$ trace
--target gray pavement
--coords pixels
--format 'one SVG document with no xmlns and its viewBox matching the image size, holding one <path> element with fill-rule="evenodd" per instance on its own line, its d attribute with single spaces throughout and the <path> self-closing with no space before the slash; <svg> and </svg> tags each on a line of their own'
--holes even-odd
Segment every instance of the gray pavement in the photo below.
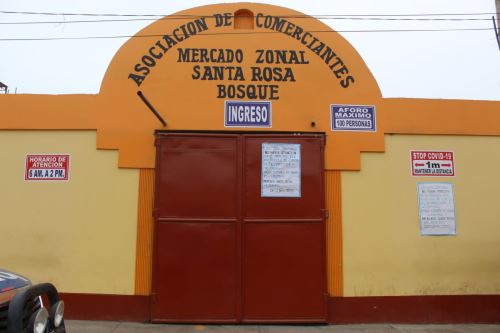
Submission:
<svg viewBox="0 0 500 333">
<path fill-rule="evenodd" d="M 66 326 L 68 333 L 149 333 L 165 332 L 178 333 L 216 333 L 233 333 L 300 333 L 304 332 L 309 333 L 500 333 L 500 325 L 473 324 L 447 325 L 419 325 L 385 324 L 343 325 L 310 325 L 306 326 L 298 325 L 294 326 L 284 325 L 182 325 L 152 324 L 122 322 L 104 321 L 88 321 L 66 320 Z"/>
</svg>

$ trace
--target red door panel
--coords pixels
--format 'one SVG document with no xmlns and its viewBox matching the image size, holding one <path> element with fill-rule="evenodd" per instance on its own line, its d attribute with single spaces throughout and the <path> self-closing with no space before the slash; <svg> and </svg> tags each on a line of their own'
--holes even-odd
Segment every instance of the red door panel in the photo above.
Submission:
<svg viewBox="0 0 500 333">
<path fill-rule="evenodd" d="M 237 161 L 237 137 L 224 135 L 206 137 L 193 135 L 172 135 L 159 138 L 158 143 L 156 195 L 155 200 L 156 221 L 153 277 L 152 321 L 182 322 L 203 321 L 235 321 L 237 296 L 240 286 L 237 282 L 239 274 L 237 235 L 237 204 L 238 200 Z"/>
<path fill-rule="evenodd" d="M 155 281 L 155 291 L 157 295 L 153 301 L 153 308 L 152 319 L 175 321 L 231 320 L 236 319 L 236 231 L 234 223 L 160 223 L 157 231 L 157 237 L 161 241 L 156 258 Z"/>
<path fill-rule="evenodd" d="M 322 322 L 326 320 L 326 283 L 323 209 L 323 158 L 321 137 L 271 137 L 253 136 L 245 139 L 245 184 L 243 222 L 244 226 L 243 299 L 243 316 L 245 321 L 285 321 Z M 301 174 L 301 196 L 296 198 L 282 197 L 261 197 L 262 147 L 263 143 L 285 143 L 300 144 Z"/>
<path fill-rule="evenodd" d="M 159 162 L 161 170 L 158 174 L 158 184 L 159 192 L 156 198 L 157 202 L 158 216 L 162 218 L 169 217 L 192 218 L 232 218 L 236 217 L 237 187 L 237 141 L 235 137 L 178 137 L 174 136 L 161 139 L 159 145 Z"/>
<path fill-rule="evenodd" d="M 324 321 L 326 310 L 325 303 L 323 241 L 323 226 L 319 223 L 246 223 L 245 228 L 245 247 L 244 278 L 245 282 L 243 295 L 244 301 L 244 320 L 263 322 L 275 320 L 304 321 Z"/>
</svg>

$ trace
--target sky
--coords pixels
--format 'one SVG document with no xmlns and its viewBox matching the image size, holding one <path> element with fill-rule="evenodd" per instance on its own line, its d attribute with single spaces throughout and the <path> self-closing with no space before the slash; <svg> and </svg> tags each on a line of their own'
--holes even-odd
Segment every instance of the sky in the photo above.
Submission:
<svg viewBox="0 0 500 333">
<path fill-rule="evenodd" d="M 496 40 L 491 17 L 496 11 L 494 0 L 287 0 L 268 0 L 259 2 L 287 7 L 309 15 L 340 15 L 343 19 L 327 19 L 321 20 L 344 36 L 360 54 L 376 78 L 384 97 L 496 100 L 500 100 L 500 50 Z M 0 81 L 9 86 L 10 93 L 51 94 L 97 94 L 106 69 L 117 50 L 128 39 L 124 38 L 107 39 L 14 41 L 10 39 L 57 38 L 97 36 L 133 35 L 153 21 L 147 20 L 116 22 L 70 23 L 75 20 L 100 20 L 111 18 L 67 15 L 11 14 L 5 12 L 68 13 L 166 15 L 197 6 L 230 1 L 88 0 L 1 0 L 0 8 Z M 486 30 L 462 31 L 401 32 L 373 32 L 374 30 L 475 29 Z M 344 19 L 350 15 L 377 15 L 378 20 Z M 412 16 L 385 16 L 392 15 L 436 14 L 471 14 L 487 13 L 480 15 Z M 416 18 L 420 20 L 386 20 L 389 18 Z M 42 22 L 52 22 L 45 24 L 17 24 L 21 22 Z M 343 32 L 347 30 L 370 30 L 371 32 Z M 126 19 L 131 17 L 114 17 L 118 19 Z"/>
</svg>

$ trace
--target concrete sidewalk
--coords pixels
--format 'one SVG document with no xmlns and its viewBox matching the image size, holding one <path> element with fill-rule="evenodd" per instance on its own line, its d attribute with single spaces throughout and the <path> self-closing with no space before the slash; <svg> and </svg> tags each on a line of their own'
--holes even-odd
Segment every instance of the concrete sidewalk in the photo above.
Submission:
<svg viewBox="0 0 500 333">
<path fill-rule="evenodd" d="M 283 325 L 174 325 L 150 324 L 104 321 L 86 321 L 66 320 L 67 333 L 145 333 L 167 332 L 178 333 L 203 332 L 212 333 L 216 332 L 239 333 L 300 333 L 304 332 L 317 333 L 432 333 L 500 333 L 500 325 L 482 325 L 478 324 L 466 325 L 419 325 L 385 324 L 347 325 L 311 325 L 307 326 L 299 325 L 295 326 Z"/>
</svg>

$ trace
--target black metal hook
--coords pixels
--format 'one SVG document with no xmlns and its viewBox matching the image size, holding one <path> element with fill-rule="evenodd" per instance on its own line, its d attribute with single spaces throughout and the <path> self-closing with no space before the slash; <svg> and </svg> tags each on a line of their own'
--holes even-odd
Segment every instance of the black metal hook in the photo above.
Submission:
<svg viewBox="0 0 500 333">
<path fill-rule="evenodd" d="M 137 94 L 146 105 L 154 114 L 161 123 L 162 123 L 163 127 L 166 127 L 167 125 L 167 124 L 163 118 L 156 110 L 149 101 L 140 90 L 139 92 L 138 90 Z"/>
</svg>

